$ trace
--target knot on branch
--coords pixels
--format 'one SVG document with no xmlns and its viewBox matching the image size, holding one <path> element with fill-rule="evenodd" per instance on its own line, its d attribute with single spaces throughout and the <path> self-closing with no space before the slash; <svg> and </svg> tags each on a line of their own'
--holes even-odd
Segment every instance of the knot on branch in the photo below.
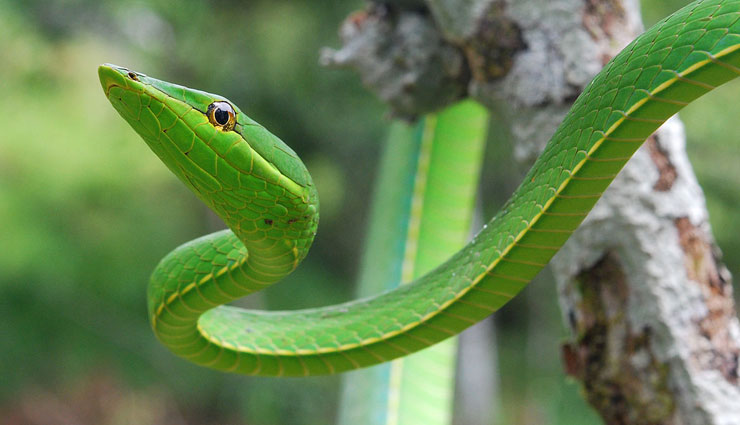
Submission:
<svg viewBox="0 0 740 425">
<path fill-rule="evenodd" d="M 464 63 L 464 57 L 458 49 L 445 41 L 425 13 L 417 11 L 397 11 L 384 6 L 374 6 L 365 11 L 355 13 L 346 19 L 339 32 L 344 45 L 340 50 L 324 49 L 320 58 L 324 65 L 353 67 L 360 75 L 365 85 L 391 106 L 393 115 L 409 118 L 438 109 L 465 96 L 469 73 Z"/>
<path fill-rule="evenodd" d="M 515 54 L 526 48 L 521 29 L 512 19 L 505 14 L 505 6 L 499 2 L 491 2 L 489 6 L 481 15 L 473 33 L 461 43 L 470 67 L 473 78 L 478 82 L 488 82 L 499 79 L 507 74 L 513 65 Z"/>
<path fill-rule="evenodd" d="M 412 117 L 437 110 L 469 95 L 471 77 L 478 82 L 490 82 L 502 78 L 512 67 L 514 54 L 525 47 L 519 27 L 505 14 L 503 2 L 495 0 L 476 0 L 461 7 L 456 2 L 430 1 L 425 5 L 416 1 L 396 2 L 390 5 L 372 3 L 366 10 L 349 15 L 339 30 L 343 45 L 339 50 L 323 49 L 321 59 L 324 65 L 351 67 L 359 73 L 365 85 L 392 108 L 393 115 L 404 117 Z"/>
</svg>

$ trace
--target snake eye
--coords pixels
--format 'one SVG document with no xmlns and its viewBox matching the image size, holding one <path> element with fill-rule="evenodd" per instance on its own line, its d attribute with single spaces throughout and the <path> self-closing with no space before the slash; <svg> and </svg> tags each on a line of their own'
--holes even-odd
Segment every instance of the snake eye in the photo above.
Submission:
<svg viewBox="0 0 740 425">
<path fill-rule="evenodd" d="M 222 101 L 216 101 L 209 105 L 206 114 L 211 124 L 224 131 L 232 131 L 236 122 L 236 113 L 233 107 L 228 102 Z"/>
</svg>

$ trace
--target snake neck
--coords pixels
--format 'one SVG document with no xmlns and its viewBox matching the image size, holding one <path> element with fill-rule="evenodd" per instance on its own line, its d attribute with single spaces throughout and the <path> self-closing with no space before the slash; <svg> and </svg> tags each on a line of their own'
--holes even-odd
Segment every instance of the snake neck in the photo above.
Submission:
<svg viewBox="0 0 740 425">
<path fill-rule="evenodd" d="M 206 181 L 199 173 L 201 166 L 197 163 L 190 167 L 179 167 L 177 174 L 184 183 L 220 217 L 247 249 L 246 268 L 265 282 L 275 282 L 294 270 L 307 254 L 315 236 L 318 225 L 319 213 L 318 195 L 309 175 L 304 187 L 297 184 L 276 170 L 273 165 L 244 143 L 233 148 L 232 152 L 238 149 L 245 151 L 238 155 L 233 155 L 229 163 L 218 164 L 215 182 Z M 234 178 L 225 178 L 226 167 L 238 173 Z"/>
<path fill-rule="evenodd" d="M 270 182 L 250 175 L 243 178 L 253 188 L 240 190 L 228 189 L 210 195 L 212 208 L 223 220 L 248 250 L 247 266 L 263 276 L 264 281 L 276 281 L 293 271 L 306 256 L 315 236 L 318 225 L 318 197 L 312 183 L 299 193 L 295 193 L 285 190 L 285 186 L 279 182 Z"/>
</svg>

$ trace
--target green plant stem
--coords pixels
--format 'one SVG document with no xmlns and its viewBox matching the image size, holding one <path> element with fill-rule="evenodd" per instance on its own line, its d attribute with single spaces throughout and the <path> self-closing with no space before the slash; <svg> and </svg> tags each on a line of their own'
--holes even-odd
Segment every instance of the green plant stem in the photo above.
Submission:
<svg viewBox="0 0 740 425">
<path fill-rule="evenodd" d="M 471 101 L 466 101 L 451 107 L 438 114 L 427 116 L 413 127 L 396 121 L 392 126 L 380 167 L 377 189 L 373 201 L 368 238 L 359 281 L 359 296 L 365 296 L 391 289 L 431 270 L 464 245 L 469 234 L 485 139 L 488 116 L 486 109 Z M 374 425 L 451 424 L 457 341 L 452 339 L 403 359 L 346 375 L 338 422 L 343 425 Z"/>
</svg>

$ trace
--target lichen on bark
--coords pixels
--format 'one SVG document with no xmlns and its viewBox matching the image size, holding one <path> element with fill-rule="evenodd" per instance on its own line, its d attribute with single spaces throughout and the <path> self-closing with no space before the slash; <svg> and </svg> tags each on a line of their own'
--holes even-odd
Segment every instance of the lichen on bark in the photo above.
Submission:
<svg viewBox="0 0 740 425">
<path fill-rule="evenodd" d="M 361 76 L 363 83 L 390 107 L 392 115 L 410 118 L 440 109 L 472 93 L 471 82 L 486 83 L 503 78 L 513 65 L 513 57 L 525 48 L 519 27 L 506 12 L 506 2 L 501 0 L 464 0 L 463 8 L 454 1 L 429 1 L 423 7 L 416 2 L 369 3 L 365 9 L 348 17 L 339 29 L 343 45 L 338 49 L 323 49 L 320 60 L 326 65 L 352 68 Z"/>
<path fill-rule="evenodd" d="M 323 49 L 321 56 L 322 64 L 340 67 L 350 67 L 358 71 L 364 84 L 389 106 L 393 115 L 408 118 L 412 118 L 446 106 L 465 96 L 469 72 L 461 51 L 445 41 L 425 12 L 416 10 L 409 11 L 385 6 L 372 5 L 366 10 L 351 15 L 341 26 L 340 35 L 344 44 L 341 49 Z"/>
</svg>

